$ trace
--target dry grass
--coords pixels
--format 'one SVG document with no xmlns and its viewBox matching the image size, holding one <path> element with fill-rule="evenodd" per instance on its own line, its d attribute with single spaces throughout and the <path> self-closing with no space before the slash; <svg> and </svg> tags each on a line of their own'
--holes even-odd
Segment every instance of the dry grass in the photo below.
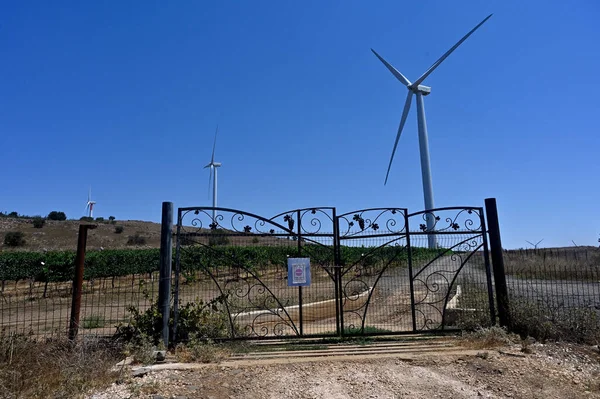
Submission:
<svg viewBox="0 0 600 399">
<path fill-rule="evenodd" d="M 511 334 L 501 327 L 495 326 L 491 326 L 493 327 L 478 329 L 473 332 L 466 333 L 462 336 L 461 343 L 462 345 L 471 349 L 489 349 L 501 347 L 520 341 L 519 337 L 513 334 Z"/>
<path fill-rule="evenodd" d="M 94 340 L 73 344 L 65 339 L 60 339 L 44 341 L 36 341 L 24 336 L 2 333 L 0 337 L 0 398 L 72 398 L 81 397 L 91 390 L 108 386 L 118 378 L 118 373 L 110 372 L 111 367 L 119 360 L 120 351 L 117 346 L 106 341 Z"/>
<path fill-rule="evenodd" d="M 560 280 L 589 280 L 596 281 L 600 280 L 600 249 L 589 247 L 576 247 L 578 248 L 559 249 L 517 250 L 505 251 L 503 254 L 505 266 L 505 270 L 508 275 L 513 275 L 522 278 L 551 279 Z"/>
<path fill-rule="evenodd" d="M 0 243 L 2 243 L 6 233 L 10 231 L 18 231 L 24 233 L 27 245 L 13 249 L 18 251 L 69 250 L 75 251 L 77 244 L 77 240 L 79 225 L 84 222 L 70 220 L 64 221 L 52 221 L 48 220 L 42 228 L 34 228 L 33 224 L 31 219 L 0 218 Z M 115 234 L 115 224 L 92 222 L 99 227 L 88 232 L 87 250 L 97 250 L 101 248 L 110 249 L 119 249 L 132 248 L 127 245 L 128 236 L 137 234 L 146 238 L 145 248 L 158 248 L 160 244 L 160 223 L 137 221 L 118 221 L 118 225 L 124 226 L 124 234 Z M 2 245 L 1 250 L 14 250 Z"/>
</svg>

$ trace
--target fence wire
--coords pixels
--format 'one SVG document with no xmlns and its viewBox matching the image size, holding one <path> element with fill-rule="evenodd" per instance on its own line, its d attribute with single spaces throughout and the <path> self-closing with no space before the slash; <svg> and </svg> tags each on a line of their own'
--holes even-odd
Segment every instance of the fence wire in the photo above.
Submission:
<svg viewBox="0 0 600 399">
<path fill-rule="evenodd" d="M 0 296 L 1 331 L 5 334 L 22 334 L 40 338 L 67 334 L 71 314 L 72 294 L 72 282 L 5 281 Z M 142 311 L 149 308 L 158 292 L 158 272 L 145 274 L 92 279 L 83 281 L 79 328 L 79 335 L 95 335 L 106 336 L 115 334 L 118 324 L 129 324 L 131 313 L 127 310 L 131 305 Z"/>
</svg>

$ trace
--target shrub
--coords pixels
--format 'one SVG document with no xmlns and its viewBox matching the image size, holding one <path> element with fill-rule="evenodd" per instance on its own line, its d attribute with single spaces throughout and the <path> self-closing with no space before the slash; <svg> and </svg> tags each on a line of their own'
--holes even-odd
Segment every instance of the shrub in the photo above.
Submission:
<svg viewBox="0 0 600 399">
<path fill-rule="evenodd" d="M 48 220 L 61 221 L 65 221 L 67 218 L 65 213 L 63 212 L 57 211 L 53 211 L 49 213 L 47 217 Z"/>
<path fill-rule="evenodd" d="M 113 231 L 117 234 L 121 234 L 124 230 L 124 227 L 120 225 L 119 226 L 115 226 L 115 230 Z"/>
<path fill-rule="evenodd" d="M 85 216 L 80 218 L 80 221 L 93 222 L 94 220 L 93 218 L 88 216 Z"/>
<path fill-rule="evenodd" d="M 104 217 L 97 217 L 96 220 L 98 222 L 102 222 L 104 221 Z"/>
<path fill-rule="evenodd" d="M 4 244 L 11 247 L 16 247 L 25 245 L 26 243 L 24 236 L 24 233 L 20 232 L 7 232 L 4 238 Z"/>
<path fill-rule="evenodd" d="M 43 227 L 45 223 L 45 219 L 44 219 L 41 217 L 37 217 L 33 218 L 33 224 L 34 228 L 41 228 Z"/>
<path fill-rule="evenodd" d="M 116 220 L 115 216 L 109 216 L 109 222 L 113 224 L 115 223 L 115 218 Z"/>
<path fill-rule="evenodd" d="M 171 306 L 169 319 L 170 337 L 176 342 L 201 339 L 225 337 L 228 335 L 228 318 L 225 312 L 221 309 L 227 298 L 227 294 L 223 294 L 205 303 L 201 300 L 189 302 L 182 307 L 180 302 L 178 318 L 177 335 L 173 335 L 174 310 Z M 131 314 L 130 324 L 118 326 L 115 338 L 123 339 L 128 342 L 142 342 L 146 337 L 151 339 L 154 344 L 158 344 L 162 337 L 162 316 L 158 307 L 158 303 L 154 302 L 150 308 L 143 312 L 131 305 L 128 310 Z"/>
<path fill-rule="evenodd" d="M 142 236 L 138 233 L 135 233 L 137 234 L 128 237 L 127 245 L 145 245 L 146 243 L 146 238 Z"/>
<path fill-rule="evenodd" d="M 18 213 L 15 211 L 11 212 L 7 215 L 10 217 L 16 218 L 18 217 Z"/>
</svg>

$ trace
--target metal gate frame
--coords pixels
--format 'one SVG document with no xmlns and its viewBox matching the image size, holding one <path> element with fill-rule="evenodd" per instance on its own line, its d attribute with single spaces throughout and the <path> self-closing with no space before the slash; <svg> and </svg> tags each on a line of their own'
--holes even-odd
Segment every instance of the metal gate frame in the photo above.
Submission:
<svg viewBox="0 0 600 399">
<path fill-rule="evenodd" d="M 267 290 L 278 306 L 270 311 L 273 317 L 281 317 L 282 312 L 289 320 L 288 325 L 279 328 L 289 328 L 295 336 L 344 336 L 347 325 L 344 316 L 344 302 L 350 298 L 344 279 L 355 265 L 346 266 L 341 253 L 342 243 L 351 241 L 356 238 L 390 238 L 389 242 L 377 248 L 370 248 L 372 253 L 394 241 L 406 240 L 400 250 L 407 253 L 410 288 L 410 298 L 413 328 L 409 331 L 395 331 L 388 334 L 424 332 L 433 332 L 445 330 L 446 309 L 452 288 L 464 266 L 477 251 L 483 250 L 491 322 L 495 324 L 496 317 L 485 219 L 482 207 L 449 207 L 411 213 L 405 208 L 370 208 L 337 215 L 335 207 L 307 208 L 284 212 L 269 218 L 234 209 L 206 207 L 178 208 L 174 282 L 174 333 L 177 329 L 180 286 L 182 244 L 197 237 L 208 237 L 206 231 L 213 231 L 219 228 L 225 228 L 223 213 L 233 214 L 227 230 L 227 237 L 238 237 L 252 233 L 259 237 L 281 237 L 295 240 L 297 248 L 296 256 L 310 256 L 312 248 L 327 248 L 329 255 L 318 261 L 316 266 L 327 273 L 334 285 L 336 331 L 329 334 L 305 335 L 304 330 L 303 305 L 303 288 L 298 286 L 298 326 L 286 311 L 286 305 L 276 297 L 257 275 L 248 270 L 243 270 L 256 279 L 262 290 Z M 421 311 L 420 306 L 431 306 L 435 304 L 415 298 L 415 283 L 423 284 L 431 293 L 431 287 L 428 280 L 433 274 L 440 275 L 440 271 L 435 270 L 427 276 L 427 269 L 455 248 L 461 250 L 459 266 L 450 280 L 446 279 L 449 288 L 441 301 L 441 323 L 436 325 L 425 317 L 423 325 L 418 325 L 416 315 Z M 442 236 L 469 233 L 470 237 L 442 252 L 419 270 L 414 270 L 412 237 L 427 236 Z M 365 321 L 374 291 L 370 291 L 363 307 L 359 308 L 362 312 L 360 331 L 362 335 L 383 335 L 389 333 L 365 332 Z M 410 220 L 419 217 L 426 219 L 430 217 L 436 221 L 428 230 L 426 223 L 420 223 L 419 230 L 410 230 Z M 235 334 L 233 316 L 227 306 L 232 338 L 247 338 Z M 191 227 L 183 225 L 184 217 L 192 212 L 195 216 Z M 222 294 L 223 290 L 209 270 L 203 269 L 217 286 Z M 441 218 L 438 213 L 457 211 L 454 217 Z M 460 226 L 459 215 L 477 215 L 468 219 Z M 385 214 L 398 215 L 385 221 L 383 230 L 380 225 Z M 198 215 L 205 215 L 211 222 L 205 226 Z M 251 338 L 261 337 L 251 325 Z M 386 266 L 379 273 L 373 288 L 386 270 Z M 279 338 L 286 335 L 277 333 L 273 327 L 272 335 Z M 364 216 L 372 212 L 380 213 L 374 217 Z M 323 226 L 324 222 L 330 223 L 331 230 Z M 208 213 L 217 212 L 215 219 Z M 481 244 L 473 241 L 480 238 Z M 479 219 L 479 226 L 473 223 Z"/>
</svg>

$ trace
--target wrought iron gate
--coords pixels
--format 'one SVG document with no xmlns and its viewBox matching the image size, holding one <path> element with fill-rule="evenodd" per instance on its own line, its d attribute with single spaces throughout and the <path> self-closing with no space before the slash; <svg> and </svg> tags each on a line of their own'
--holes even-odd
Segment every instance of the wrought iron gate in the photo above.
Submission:
<svg viewBox="0 0 600 399">
<path fill-rule="evenodd" d="M 373 208 L 337 215 L 335 208 L 312 208 L 289 211 L 267 218 L 234 209 L 202 207 L 178 209 L 174 298 L 175 302 L 175 327 L 181 307 L 190 302 L 209 304 L 222 319 L 222 328 L 206 333 L 217 338 L 390 334 L 458 328 L 470 323 L 489 324 L 495 317 L 484 219 L 482 208 L 445 208 L 410 214 L 404 208 Z M 310 258 L 310 286 L 294 287 L 288 285 L 287 259 Z M 427 236 L 434 234 L 439 245 L 434 249 L 427 249 Z M 425 221 L 429 216 L 435 219 L 434 229 L 428 232 Z"/>
</svg>

